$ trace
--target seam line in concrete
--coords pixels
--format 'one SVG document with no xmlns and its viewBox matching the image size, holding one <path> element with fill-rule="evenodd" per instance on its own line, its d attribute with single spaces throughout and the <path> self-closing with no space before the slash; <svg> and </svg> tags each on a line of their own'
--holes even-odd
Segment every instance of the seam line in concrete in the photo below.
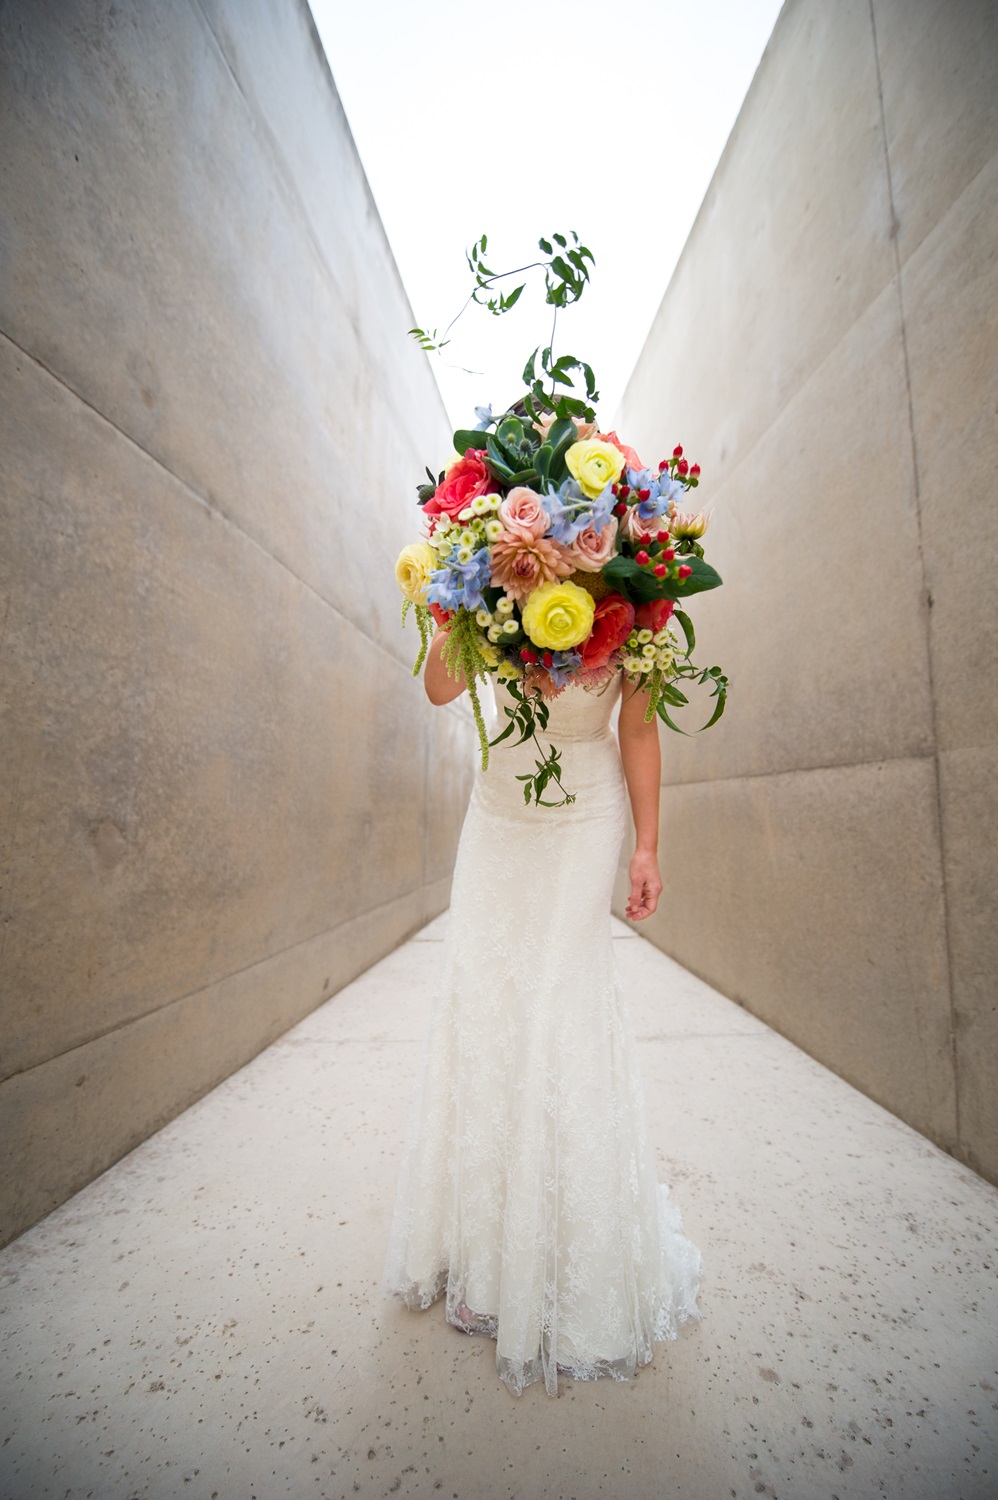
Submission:
<svg viewBox="0 0 998 1500">
<path fill-rule="evenodd" d="M 371 907 L 328 928 L 322 929 L 213 979 L 191 991 L 172 997 L 153 1007 L 94 1034 L 75 1044 L 26 1067 L 14 1070 L 0 1079 L 0 1088 L 12 1079 L 24 1076 L 36 1070 L 152 1017 L 264 965 L 322 937 L 334 934 L 351 923 L 376 914 L 402 901 L 410 892 Z M 403 944 L 397 944 L 340 987 L 345 987 Z M 305 1020 L 304 1015 L 300 1020 L 291 1022 L 274 1041 L 278 1041 L 289 1029 Z M 316 1002 L 313 1011 L 340 991 L 334 990 L 330 995 Z"/>
<path fill-rule="evenodd" d="M 186 480 L 177 474 L 159 457 L 146 448 L 63 377 L 36 355 L 26 349 L 4 329 L 0 327 L 0 337 L 14 349 L 78 401 L 148 461 L 169 477 L 207 513 L 229 527 L 258 552 L 292 578 L 313 597 L 397 668 L 411 675 L 411 667 L 394 655 L 374 637 L 369 635 L 347 614 L 299 574 L 285 561 L 278 557 L 227 513 L 212 503 Z M 457 710 L 462 721 L 469 716 Z"/>
<path fill-rule="evenodd" d="M 917 546 L 922 588 L 922 611 L 924 623 L 924 642 L 933 744 L 932 758 L 934 773 L 936 813 L 939 844 L 939 880 L 946 956 L 949 1011 L 949 1046 L 954 1095 L 954 1126 L 956 1142 L 962 1143 L 962 1130 L 951 928 L 946 873 L 945 829 L 943 812 L 939 752 L 938 714 L 933 671 L 931 596 L 926 572 L 923 533 L 922 499 L 903 288 L 903 279 L 899 245 L 899 224 L 895 204 L 875 14 L 873 0 L 868 1 L 877 84 L 886 179 L 891 220 L 891 236 L 895 269 L 901 347 L 905 381 Z"/>
<path fill-rule="evenodd" d="M 923 754 L 877 757 L 864 760 L 823 763 L 794 767 L 779 768 L 774 770 L 746 772 L 728 776 L 699 778 L 661 784 L 663 793 L 689 786 L 721 785 L 730 782 L 810 774 L 814 772 L 858 769 L 870 766 L 884 766 L 937 760 L 936 752 L 930 751 Z"/>
</svg>

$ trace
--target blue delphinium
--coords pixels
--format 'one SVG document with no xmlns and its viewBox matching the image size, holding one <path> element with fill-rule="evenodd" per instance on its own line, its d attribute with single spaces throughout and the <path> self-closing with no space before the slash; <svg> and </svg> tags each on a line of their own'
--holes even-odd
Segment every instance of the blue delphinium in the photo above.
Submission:
<svg viewBox="0 0 998 1500">
<path fill-rule="evenodd" d="M 458 561 L 458 548 L 455 546 L 441 567 L 430 572 L 430 583 L 426 593 L 427 601 L 450 611 L 462 607 L 474 611 L 484 604 L 482 589 L 488 584 L 490 577 L 490 549 L 486 546 L 480 547 L 466 563 Z"/>
<path fill-rule="evenodd" d="M 598 531 L 607 525 L 612 515 L 614 500 L 611 487 L 607 485 L 595 500 L 586 496 L 574 479 L 567 479 L 556 489 L 552 484 L 540 501 L 549 516 L 551 536 L 562 545 L 570 546 L 584 530 L 591 528 Z"/>
<path fill-rule="evenodd" d="M 486 431 L 493 423 L 494 419 L 492 411 L 491 402 L 486 406 L 476 406 L 474 410 L 477 421 L 474 431 Z"/>
<path fill-rule="evenodd" d="M 566 686 L 571 680 L 572 674 L 580 668 L 582 663 L 581 655 L 574 651 L 554 651 L 552 655 L 552 665 L 546 668 L 556 687 L 560 688 Z"/>
<path fill-rule="evenodd" d="M 642 520 L 649 523 L 665 514 L 671 501 L 678 503 L 684 492 L 682 484 L 672 479 L 666 470 L 656 474 L 650 469 L 636 470 L 628 468 L 625 480 L 636 493 L 648 490 L 648 498 L 638 502 L 637 511 Z"/>
</svg>

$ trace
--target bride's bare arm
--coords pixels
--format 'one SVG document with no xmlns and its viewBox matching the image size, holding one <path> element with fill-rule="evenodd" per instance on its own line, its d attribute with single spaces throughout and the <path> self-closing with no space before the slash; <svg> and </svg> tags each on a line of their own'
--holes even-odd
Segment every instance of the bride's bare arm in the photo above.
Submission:
<svg viewBox="0 0 998 1500">
<path fill-rule="evenodd" d="M 621 758 L 629 795 L 636 834 L 636 843 L 629 870 L 631 888 L 626 913 L 630 920 L 641 921 L 655 912 L 662 885 L 657 856 L 661 760 L 657 715 L 649 724 L 643 721 L 648 702 L 646 692 L 625 682 L 619 717 L 618 734 Z"/>
<path fill-rule="evenodd" d="M 463 673 L 459 671 L 457 678 L 448 674 L 447 668 L 441 656 L 441 650 L 447 638 L 446 631 L 436 630 L 429 647 L 423 673 L 424 688 L 428 697 L 432 703 L 439 706 L 454 700 L 467 688 Z"/>
</svg>

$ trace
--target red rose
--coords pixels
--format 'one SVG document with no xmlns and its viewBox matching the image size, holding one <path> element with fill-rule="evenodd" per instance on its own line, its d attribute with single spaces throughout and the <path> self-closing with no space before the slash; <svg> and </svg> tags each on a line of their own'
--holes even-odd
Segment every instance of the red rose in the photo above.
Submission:
<svg viewBox="0 0 998 1500">
<path fill-rule="evenodd" d="M 460 514 L 476 497 L 495 492 L 496 485 L 484 462 L 486 450 L 476 450 L 469 448 L 464 457 L 453 465 L 431 499 L 423 506 L 424 514 L 431 516 L 445 514 L 452 520 L 457 520 Z"/>
<path fill-rule="evenodd" d="M 439 628 L 444 629 L 448 628 L 451 620 L 453 619 L 454 611 L 450 611 L 443 609 L 438 603 L 430 603 L 428 606 L 435 621 Z"/>
<path fill-rule="evenodd" d="M 606 596 L 596 604 L 592 631 L 584 643 L 578 648 L 582 661 L 583 668 L 590 669 L 605 666 L 612 654 L 628 639 L 635 620 L 634 606 L 620 594 L 613 593 Z"/>
<path fill-rule="evenodd" d="M 639 629 L 649 629 L 656 633 L 666 626 L 675 608 L 673 601 L 666 599 L 656 599 L 640 605 L 637 609 L 635 615 L 635 623 Z"/>
</svg>

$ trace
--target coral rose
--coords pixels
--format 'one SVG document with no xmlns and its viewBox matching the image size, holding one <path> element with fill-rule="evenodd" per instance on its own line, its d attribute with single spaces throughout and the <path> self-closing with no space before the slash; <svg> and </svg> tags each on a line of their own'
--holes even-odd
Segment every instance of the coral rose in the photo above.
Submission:
<svg viewBox="0 0 998 1500">
<path fill-rule="evenodd" d="M 623 455 L 627 467 L 636 471 L 641 471 L 643 466 L 635 451 L 619 439 L 615 431 L 604 434 L 596 434 L 601 441 L 614 445 Z"/>
<path fill-rule="evenodd" d="M 511 534 L 528 540 L 542 537 L 549 527 L 549 517 L 541 502 L 540 496 L 533 490 L 525 487 L 518 487 L 511 490 L 500 505 L 498 515 L 506 531 Z"/>
<path fill-rule="evenodd" d="M 527 538 L 505 531 L 492 546 L 490 559 L 492 587 L 503 588 L 508 596 L 521 601 L 541 586 L 566 577 L 575 569 L 567 554 L 566 549 L 552 539 L 540 538 Z"/>
<path fill-rule="evenodd" d="M 445 514 L 452 520 L 457 520 L 460 514 L 477 496 L 491 494 L 495 488 L 495 483 L 484 461 L 486 450 L 476 450 L 469 448 L 464 456 L 449 469 L 444 480 L 437 488 L 433 496 L 423 507 L 424 514 L 430 516 Z"/>
<path fill-rule="evenodd" d="M 579 648 L 583 667 L 592 669 L 605 666 L 611 656 L 628 638 L 635 622 L 635 607 L 620 594 L 609 594 L 596 605 L 591 634 Z"/>
<path fill-rule="evenodd" d="M 568 556 L 573 562 L 576 569 L 586 572 L 599 572 L 613 555 L 617 529 L 617 520 L 613 517 L 600 531 L 590 526 L 583 530 L 568 548 Z"/>
<path fill-rule="evenodd" d="M 656 599 L 639 605 L 635 614 L 635 623 L 639 629 L 649 629 L 656 633 L 665 627 L 671 617 L 675 607 L 674 602 L 668 599 Z"/>
<path fill-rule="evenodd" d="M 429 604 L 429 608 L 438 627 L 442 629 L 448 628 L 455 612 L 451 610 L 445 610 L 441 606 L 434 602 Z"/>
</svg>

